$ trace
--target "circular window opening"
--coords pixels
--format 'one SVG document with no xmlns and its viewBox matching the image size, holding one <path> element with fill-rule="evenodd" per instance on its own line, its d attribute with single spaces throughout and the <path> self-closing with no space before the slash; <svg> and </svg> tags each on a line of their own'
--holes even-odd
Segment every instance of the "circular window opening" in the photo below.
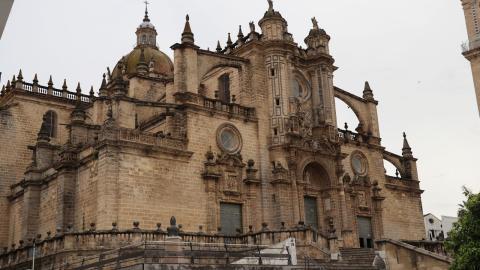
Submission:
<svg viewBox="0 0 480 270">
<path fill-rule="evenodd" d="M 434 222 L 434 221 L 431 217 L 429 220 L 430 225 L 431 224 L 435 223 Z"/>
<path fill-rule="evenodd" d="M 365 175 L 367 172 L 367 163 L 366 159 L 362 154 L 358 153 L 354 153 L 353 155 L 352 153 L 351 162 L 352 168 L 355 174 L 358 175 Z"/>
<path fill-rule="evenodd" d="M 221 126 L 218 131 L 217 134 L 217 142 L 220 148 L 224 151 L 228 153 L 236 153 L 240 151 L 242 146 L 242 140 L 239 132 L 234 126 L 230 125 L 226 124 L 228 125 Z"/>
</svg>

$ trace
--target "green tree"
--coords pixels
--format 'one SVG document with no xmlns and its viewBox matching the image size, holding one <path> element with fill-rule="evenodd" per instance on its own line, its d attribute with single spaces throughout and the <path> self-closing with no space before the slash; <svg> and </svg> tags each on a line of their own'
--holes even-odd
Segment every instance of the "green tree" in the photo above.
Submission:
<svg viewBox="0 0 480 270">
<path fill-rule="evenodd" d="M 454 262 L 451 266 L 451 270 L 480 269 L 480 194 L 475 194 L 464 187 L 464 195 L 466 196 L 467 200 L 462 203 L 458 212 L 459 221 L 454 224 L 452 231 L 448 233 L 448 237 L 445 244 L 448 251 L 452 253 L 454 258 Z"/>
</svg>

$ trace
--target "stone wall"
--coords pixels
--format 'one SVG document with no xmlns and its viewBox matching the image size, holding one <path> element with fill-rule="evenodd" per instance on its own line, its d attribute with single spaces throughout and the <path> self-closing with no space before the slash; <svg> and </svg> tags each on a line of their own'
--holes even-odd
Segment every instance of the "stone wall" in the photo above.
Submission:
<svg viewBox="0 0 480 270">
<path fill-rule="evenodd" d="M 387 269 L 394 270 L 412 269 L 419 270 L 445 270 L 449 269 L 450 264 L 452 261 L 450 258 L 427 251 L 423 249 L 419 249 L 405 243 L 388 239 L 377 241 L 377 243 L 381 256 L 387 265 Z"/>
<path fill-rule="evenodd" d="M 22 94 L 24 90 L 15 90 L 16 95 L 2 97 L 0 101 L 1 106 L 7 106 L 0 113 L 0 143 L 1 147 L 0 156 L 0 213 L 4 213 L 8 217 L 0 219 L 0 246 L 7 246 L 12 243 L 18 243 L 20 237 L 18 233 L 8 235 L 8 230 L 9 218 L 15 220 L 21 216 L 21 212 L 15 212 L 17 208 L 9 208 L 7 196 L 10 195 L 10 185 L 20 182 L 23 178 L 25 170 L 32 160 L 32 151 L 26 147 L 35 144 L 38 132 L 42 122 L 42 118 L 45 113 L 50 110 L 54 111 L 57 116 L 57 136 L 51 140 L 51 144 L 61 144 L 65 142 L 68 135 L 68 132 L 64 124 L 69 123 L 70 113 L 75 104 L 46 96 L 41 96 L 37 97 L 28 93 Z M 17 232 L 22 230 L 19 224 L 14 221 L 10 223 L 10 227 L 15 226 Z"/>
</svg>

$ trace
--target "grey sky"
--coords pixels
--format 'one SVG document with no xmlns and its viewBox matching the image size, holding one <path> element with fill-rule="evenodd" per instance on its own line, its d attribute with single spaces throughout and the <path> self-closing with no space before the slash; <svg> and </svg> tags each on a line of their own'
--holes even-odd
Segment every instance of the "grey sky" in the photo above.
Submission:
<svg viewBox="0 0 480 270">
<path fill-rule="evenodd" d="M 401 153 L 402 132 L 406 131 L 415 156 L 419 159 L 418 165 L 422 188 L 426 190 L 423 196 L 424 211 L 440 215 L 456 215 L 457 205 L 462 201 L 461 186 L 465 185 L 476 191 L 480 189 L 480 178 L 478 173 L 480 145 L 480 125 L 469 64 L 461 54 L 460 43 L 467 39 L 462 7 L 459 0 L 275 0 L 275 9 L 280 11 L 289 23 L 289 29 L 298 43 L 304 46 L 303 41 L 311 26 L 310 18 L 316 16 L 320 24 L 331 36 L 331 52 L 339 69 L 335 74 L 335 85 L 361 96 L 364 80 L 369 81 L 379 102 L 378 110 L 383 145 L 392 152 Z M 62 0 L 16 0 L 0 43 L 0 70 L 3 74 L 2 84 L 21 68 L 26 79 L 31 80 L 36 72 L 44 85 L 51 73 L 58 88 L 65 77 L 71 90 L 79 80 L 85 93 L 92 84 L 97 90 L 106 66 L 113 67 L 118 60 L 132 49 L 135 42 L 135 31 L 143 16 L 144 5 L 141 0 L 84 0 L 80 1 Z M 189 13 L 196 42 L 200 47 L 214 49 L 218 38 L 224 45 L 229 31 L 236 37 L 239 23 L 247 30 L 249 21 L 258 22 L 267 8 L 267 2 L 263 0 L 226 1 L 222 0 L 192 0 L 170 1 L 150 0 L 150 18 L 157 28 L 159 48 L 171 56 L 170 46 L 179 41 L 185 18 L 185 13 Z M 340 106 L 338 111 L 340 126 L 346 121 L 354 128 L 352 113 Z"/>
</svg>

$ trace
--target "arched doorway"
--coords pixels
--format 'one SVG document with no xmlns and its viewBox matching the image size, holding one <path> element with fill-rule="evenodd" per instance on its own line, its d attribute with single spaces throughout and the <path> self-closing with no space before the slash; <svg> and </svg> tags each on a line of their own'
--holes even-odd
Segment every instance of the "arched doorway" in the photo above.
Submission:
<svg viewBox="0 0 480 270">
<path fill-rule="evenodd" d="M 331 201 L 328 192 L 330 185 L 330 181 L 327 172 L 320 164 L 313 162 L 306 166 L 303 172 L 303 180 L 305 184 L 305 188 L 303 201 L 304 209 L 305 224 L 308 225 L 317 230 L 322 230 L 323 227 L 321 222 L 325 216 L 325 212 L 330 211 L 331 207 Z"/>
</svg>

